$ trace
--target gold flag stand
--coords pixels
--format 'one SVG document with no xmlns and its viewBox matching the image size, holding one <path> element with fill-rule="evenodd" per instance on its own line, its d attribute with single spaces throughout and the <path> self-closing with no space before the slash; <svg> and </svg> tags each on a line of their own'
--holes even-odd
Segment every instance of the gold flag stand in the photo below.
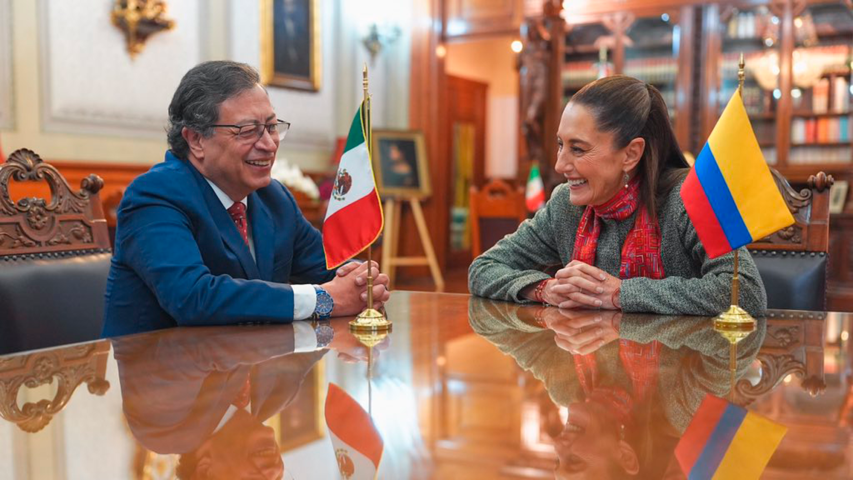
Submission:
<svg viewBox="0 0 853 480">
<path fill-rule="evenodd" d="M 364 342 L 357 332 L 364 332 L 368 334 L 371 332 L 390 332 L 392 324 L 383 313 L 373 308 L 373 286 L 372 263 L 372 244 L 367 247 L 368 257 L 367 288 L 367 308 L 363 311 L 353 320 L 349 323 L 351 331 L 364 343 Z M 367 66 L 365 63 L 363 70 L 364 114 L 362 118 L 364 132 L 366 137 L 365 142 L 368 150 L 372 149 L 372 127 L 371 122 L 370 99 L 368 91 L 368 75 Z M 370 368 L 370 350 L 373 346 L 369 346 L 368 368 Z"/>
<path fill-rule="evenodd" d="M 718 315 L 714 320 L 714 330 L 728 340 L 730 345 L 730 401 L 734 401 L 736 374 L 737 344 L 755 330 L 755 319 L 747 312 L 739 306 L 739 278 L 738 274 L 739 254 L 737 249 L 734 249 L 734 270 L 732 282 L 731 305 L 728 310 Z M 739 64 L 738 75 L 739 82 L 738 93 L 742 92 L 745 74 L 745 66 L 744 57 L 741 52 Z"/>
<path fill-rule="evenodd" d="M 373 363 L 372 352 L 374 347 L 380 343 L 391 333 L 390 322 L 387 330 L 382 331 L 374 330 L 375 331 L 363 330 L 359 331 L 351 327 L 352 334 L 364 345 L 368 348 L 367 367 L 368 393 L 368 413 L 372 419 L 372 367 Z"/>
</svg>

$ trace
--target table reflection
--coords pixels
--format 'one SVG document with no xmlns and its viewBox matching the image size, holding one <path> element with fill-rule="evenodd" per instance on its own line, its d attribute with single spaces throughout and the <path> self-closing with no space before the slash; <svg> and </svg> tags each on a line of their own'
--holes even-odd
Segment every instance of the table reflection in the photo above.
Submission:
<svg viewBox="0 0 853 480">
<path fill-rule="evenodd" d="M 706 393 L 722 396 L 730 394 L 729 343 L 713 330 L 710 319 L 702 317 L 681 317 L 623 314 L 619 312 L 561 310 L 553 307 L 536 308 L 512 304 L 472 302 L 469 311 L 470 324 L 475 331 L 515 360 L 520 367 L 542 382 L 555 408 L 566 407 L 561 414 L 547 413 L 541 416 L 552 441 L 557 460 L 556 477 L 561 478 L 620 478 L 627 475 L 638 475 L 642 478 L 661 478 L 666 472 L 678 469 L 671 453 Z M 756 331 L 738 344 L 736 376 L 742 378 L 758 353 L 766 331 L 766 321 L 759 318 Z"/>
<path fill-rule="evenodd" d="M 371 413 L 385 444 L 379 479 L 469 478 L 512 480 L 553 477 L 559 460 L 558 478 L 617 478 L 636 468 L 638 478 L 680 478 L 671 453 L 706 392 L 728 398 L 730 383 L 727 342 L 712 331 L 710 318 L 624 315 L 619 312 L 565 311 L 533 305 L 518 305 L 462 295 L 398 292 L 386 306 L 395 331 L 371 352 L 349 332 L 346 318 L 331 321 L 334 336 L 327 349 L 301 349 L 293 328 L 312 328 L 311 324 L 174 329 L 0 357 L 0 478 L 129 478 L 142 480 L 173 478 L 180 460 L 182 478 L 203 470 L 211 476 L 239 478 L 238 471 L 260 478 L 337 478 L 336 456 L 323 415 L 323 399 L 329 382 L 337 384 Z M 738 345 L 736 402 L 790 428 L 762 478 L 832 479 L 853 478 L 850 426 L 853 421 L 853 391 L 849 383 L 851 313 L 778 311 L 759 321 L 757 331 Z M 245 409 L 233 405 L 250 379 Z"/>
</svg>

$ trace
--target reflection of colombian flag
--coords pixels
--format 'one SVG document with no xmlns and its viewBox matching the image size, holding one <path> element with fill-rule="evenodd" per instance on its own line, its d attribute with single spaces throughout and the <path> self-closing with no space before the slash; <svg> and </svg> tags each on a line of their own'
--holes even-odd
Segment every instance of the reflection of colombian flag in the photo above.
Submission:
<svg viewBox="0 0 853 480">
<path fill-rule="evenodd" d="M 712 479 L 717 480 L 735 479 L 740 480 L 758 479 L 786 432 L 787 428 L 749 411 L 711 395 L 706 395 L 696 414 L 675 449 L 675 455 L 688 480 Z"/>
<path fill-rule="evenodd" d="M 383 451 L 383 441 L 366 411 L 349 395 L 337 385 L 330 383 L 325 404 L 325 416 L 341 477 L 346 480 L 376 479 Z"/>
<path fill-rule="evenodd" d="M 736 92 L 722 114 L 683 185 L 680 193 L 686 210 L 709 257 L 715 258 L 795 223 L 774 181 L 752 130 L 740 93 Z"/>
</svg>

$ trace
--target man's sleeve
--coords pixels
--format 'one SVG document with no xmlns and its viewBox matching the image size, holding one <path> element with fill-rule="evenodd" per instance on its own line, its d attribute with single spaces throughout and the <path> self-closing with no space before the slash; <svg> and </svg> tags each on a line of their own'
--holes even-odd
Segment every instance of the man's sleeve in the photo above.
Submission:
<svg viewBox="0 0 853 480">
<path fill-rule="evenodd" d="M 161 197 L 151 195 L 121 212 L 123 233 L 119 244 L 124 260 L 140 277 L 157 298 L 160 305 L 180 325 L 221 325 L 243 323 L 290 323 L 293 319 L 294 308 L 293 293 L 290 285 L 256 280 L 235 279 L 227 275 L 213 275 L 205 264 L 192 231 L 191 221 L 184 212 Z"/>
</svg>

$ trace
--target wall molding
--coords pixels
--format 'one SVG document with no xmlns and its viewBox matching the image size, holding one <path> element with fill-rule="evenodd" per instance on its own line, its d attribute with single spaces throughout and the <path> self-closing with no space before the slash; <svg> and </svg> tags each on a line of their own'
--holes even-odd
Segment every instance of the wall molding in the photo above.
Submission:
<svg viewBox="0 0 853 480">
<path fill-rule="evenodd" d="M 118 108 L 114 102 L 105 102 L 99 106 L 93 103 L 74 103 L 74 97 L 56 98 L 53 93 L 64 79 L 75 74 L 84 75 L 88 72 L 68 72 L 62 68 L 63 59 L 57 52 L 56 35 L 61 35 L 58 25 L 51 25 L 51 9 L 63 5 L 49 0 L 39 0 L 37 12 L 39 31 L 40 98 L 42 125 L 45 132 L 60 133 L 106 135 L 139 138 L 163 139 L 167 118 L 166 104 L 161 112 L 135 110 L 132 106 L 134 98 L 128 98 L 128 109 Z M 178 62 L 163 55 L 163 35 L 175 35 L 164 40 L 169 43 L 168 48 L 189 53 L 181 74 L 202 60 L 208 54 L 207 41 L 207 30 L 202 19 L 207 19 L 208 8 L 203 1 L 184 8 L 197 10 L 191 18 L 171 16 L 177 20 L 176 30 L 163 33 L 153 37 L 151 42 L 161 41 L 158 52 L 162 65 L 158 65 L 158 70 L 176 69 Z M 134 62 L 131 72 L 144 80 L 139 86 L 145 95 L 145 83 L 163 79 L 152 74 L 150 66 L 153 47 L 149 45 Z M 198 30 L 187 46 L 176 43 L 187 39 L 180 37 L 180 28 Z M 103 29 L 90 35 L 97 35 L 107 31 L 111 37 L 116 28 L 105 19 L 98 24 Z M 109 9 L 98 14 L 108 19 Z M 116 73 L 115 83 L 125 78 Z M 86 52 L 73 52 L 83 57 Z M 144 62 L 148 62 L 148 67 L 139 66 Z M 96 44 L 100 41 L 96 38 L 90 42 Z M 116 59 L 105 56 L 107 62 Z M 121 65 L 121 69 L 128 70 L 127 65 Z M 74 31 L 78 33 L 82 27 L 78 26 Z M 123 41 L 120 46 L 124 52 Z M 199 22 L 194 26 L 191 21 Z M 148 52 L 149 58 L 143 58 Z"/>
<path fill-rule="evenodd" d="M 15 112 L 13 80 L 13 61 L 12 22 L 11 0 L 0 0 L 0 129 L 13 129 L 15 126 Z"/>
</svg>

